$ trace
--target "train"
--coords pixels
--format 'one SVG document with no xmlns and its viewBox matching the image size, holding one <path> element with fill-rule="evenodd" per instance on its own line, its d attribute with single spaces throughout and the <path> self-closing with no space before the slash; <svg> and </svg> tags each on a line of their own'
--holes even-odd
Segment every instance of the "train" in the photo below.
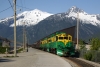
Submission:
<svg viewBox="0 0 100 67">
<path fill-rule="evenodd" d="M 40 40 L 32 46 L 35 48 L 37 48 L 42 50 L 47 51 L 51 53 L 54 53 L 60 56 L 74 56 L 75 54 L 75 46 L 72 40 L 72 36 L 71 35 L 64 32 L 58 32 L 54 33 Z"/>
</svg>

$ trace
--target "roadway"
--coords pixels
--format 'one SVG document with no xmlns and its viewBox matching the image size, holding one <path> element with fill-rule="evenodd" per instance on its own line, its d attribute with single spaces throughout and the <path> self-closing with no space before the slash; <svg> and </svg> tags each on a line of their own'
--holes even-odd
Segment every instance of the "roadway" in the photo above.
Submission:
<svg viewBox="0 0 100 67">
<path fill-rule="evenodd" d="M 7 58 L 2 57 L 5 56 L 4 54 L 0 54 L 0 67 L 72 67 L 70 64 L 60 57 L 56 55 L 46 52 L 32 48 L 31 49 L 30 47 L 28 52 L 25 52 L 17 54 L 19 57 Z"/>
</svg>

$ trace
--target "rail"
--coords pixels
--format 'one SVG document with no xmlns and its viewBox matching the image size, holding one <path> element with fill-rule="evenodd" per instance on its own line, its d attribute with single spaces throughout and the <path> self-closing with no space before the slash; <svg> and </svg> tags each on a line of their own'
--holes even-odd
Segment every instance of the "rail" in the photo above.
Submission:
<svg viewBox="0 0 100 67">
<path fill-rule="evenodd" d="M 67 59 L 78 65 L 78 67 L 96 67 L 94 66 L 93 65 L 81 60 L 80 60 L 76 58 L 68 57 L 65 59 Z"/>
</svg>

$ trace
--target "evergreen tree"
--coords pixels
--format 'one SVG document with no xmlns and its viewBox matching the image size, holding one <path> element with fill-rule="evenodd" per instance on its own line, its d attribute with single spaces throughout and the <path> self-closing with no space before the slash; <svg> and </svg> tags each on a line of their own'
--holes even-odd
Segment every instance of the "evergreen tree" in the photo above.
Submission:
<svg viewBox="0 0 100 67">
<path fill-rule="evenodd" d="M 99 50 L 100 48 L 100 39 L 98 38 L 92 38 L 90 41 L 91 46 L 91 50 Z"/>
</svg>

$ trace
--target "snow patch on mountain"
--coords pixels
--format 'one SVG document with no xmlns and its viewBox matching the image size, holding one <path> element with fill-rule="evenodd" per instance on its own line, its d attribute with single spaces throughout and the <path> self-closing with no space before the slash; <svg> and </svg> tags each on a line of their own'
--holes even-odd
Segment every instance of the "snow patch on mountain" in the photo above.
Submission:
<svg viewBox="0 0 100 67">
<path fill-rule="evenodd" d="M 31 11 L 25 11 L 21 13 L 16 16 L 16 26 L 22 26 L 25 22 L 25 25 L 29 26 L 32 25 L 36 25 L 37 24 L 42 20 L 50 16 L 50 15 L 54 15 L 52 14 L 38 10 L 39 9 L 35 9 Z M 6 20 L 6 22 L 13 18 L 14 17 L 10 17 L 2 20 L 0 20 L 0 23 L 5 23 Z M 9 26 L 12 27 L 14 26 L 14 23 L 13 23 Z"/>
<path fill-rule="evenodd" d="M 66 17 L 73 17 L 74 20 L 74 16 L 76 19 L 78 16 L 79 13 L 79 17 L 80 21 L 83 21 L 83 23 L 90 24 L 97 26 L 99 24 L 100 26 L 100 20 L 97 19 L 97 15 L 91 15 L 80 9 L 74 6 L 75 7 L 70 8 L 68 12 L 68 16 L 67 14 Z"/>
<path fill-rule="evenodd" d="M 52 15 L 52 14 L 38 10 L 39 9 L 37 9 L 30 11 L 26 11 L 22 13 L 17 15 L 17 18 L 21 16 L 23 16 L 23 18 L 19 19 L 16 21 L 16 25 L 19 25 L 17 26 L 22 25 L 23 25 L 24 21 L 26 23 L 24 24 L 28 26 L 32 25 L 36 25 L 37 24 L 42 20 L 46 18 L 51 15 Z M 14 26 L 14 24 L 13 24 L 10 26 Z"/>
<path fill-rule="evenodd" d="M 1 20 L 0 19 L 0 23 L 2 23 L 6 22 L 10 19 L 14 17 L 9 17 Z"/>
</svg>

